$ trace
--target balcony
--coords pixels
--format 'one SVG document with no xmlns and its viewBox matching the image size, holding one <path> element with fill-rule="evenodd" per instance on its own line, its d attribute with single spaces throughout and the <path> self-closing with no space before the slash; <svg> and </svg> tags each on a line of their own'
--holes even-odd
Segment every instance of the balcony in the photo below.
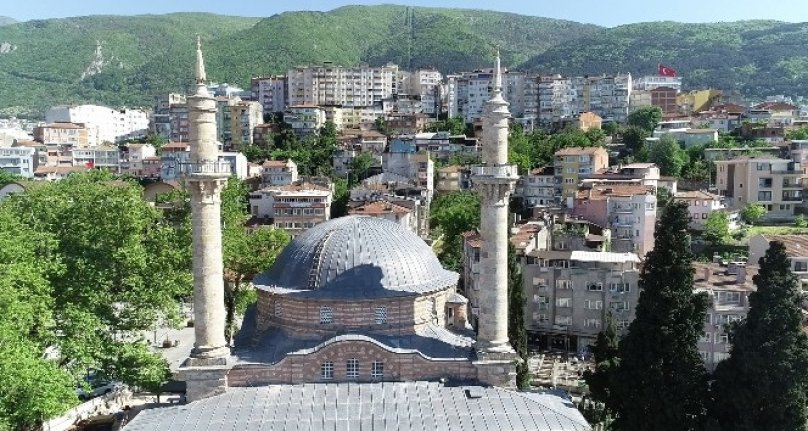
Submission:
<svg viewBox="0 0 808 431">
<path fill-rule="evenodd" d="M 232 174 L 230 163 L 223 161 L 208 161 L 204 162 L 187 162 L 179 164 L 180 172 L 192 176 L 204 177 L 208 176 L 213 177 L 226 177 Z"/>
</svg>

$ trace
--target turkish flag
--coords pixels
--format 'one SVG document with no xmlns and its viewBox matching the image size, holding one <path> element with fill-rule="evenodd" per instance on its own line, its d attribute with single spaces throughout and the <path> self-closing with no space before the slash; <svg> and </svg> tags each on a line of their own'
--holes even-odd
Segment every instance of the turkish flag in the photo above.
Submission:
<svg viewBox="0 0 808 431">
<path fill-rule="evenodd" d="M 671 77 L 676 77 L 677 75 L 677 71 L 669 67 L 665 66 L 661 64 L 658 64 L 658 73 L 660 76 Z"/>
<path fill-rule="evenodd" d="M 85 167 L 89 169 L 95 168 L 94 167 L 94 161 L 90 160 L 85 163 Z"/>
</svg>

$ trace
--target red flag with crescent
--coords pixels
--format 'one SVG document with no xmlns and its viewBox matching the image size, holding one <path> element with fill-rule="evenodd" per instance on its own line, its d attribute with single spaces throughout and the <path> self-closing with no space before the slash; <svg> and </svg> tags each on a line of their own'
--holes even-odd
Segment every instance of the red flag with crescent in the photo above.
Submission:
<svg viewBox="0 0 808 431">
<path fill-rule="evenodd" d="M 658 73 L 660 76 L 671 77 L 676 77 L 677 73 L 675 69 L 669 67 L 661 64 L 658 64 Z"/>
</svg>

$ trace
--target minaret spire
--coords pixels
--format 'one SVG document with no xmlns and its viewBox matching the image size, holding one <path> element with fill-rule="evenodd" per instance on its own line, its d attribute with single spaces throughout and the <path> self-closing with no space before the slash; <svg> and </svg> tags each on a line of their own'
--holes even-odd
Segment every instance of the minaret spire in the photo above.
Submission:
<svg viewBox="0 0 808 431">
<path fill-rule="evenodd" d="M 197 86 L 205 86 L 207 80 L 206 75 L 203 56 L 201 48 L 201 37 L 197 34 L 197 46 L 196 55 L 197 59 L 196 64 L 196 82 Z"/>
<path fill-rule="evenodd" d="M 500 53 L 499 46 L 496 49 L 496 59 L 495 74 L 494 87 L 493 91 L 496 93 L 501 93 L 502 87 L 502 76 L 501 72 Z"/>
</svg>

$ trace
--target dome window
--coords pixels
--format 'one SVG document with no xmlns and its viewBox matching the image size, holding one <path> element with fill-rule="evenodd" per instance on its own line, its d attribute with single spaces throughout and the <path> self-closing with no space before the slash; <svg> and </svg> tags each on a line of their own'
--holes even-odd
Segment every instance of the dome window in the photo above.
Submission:
<svg viewBox="0 0 808 431">
<path fill-rule="evenodd" d="M 333 310 L 331 306 L 321 306 L 319 310 L 320 320 L 320 324 L 333 324 Z"/>
<path fill-rule="evenodd" d="M 385 306 L 375 307 L 375 324 L 380 325 L 387 324 L 387 307 Z"/>
<path fill-rule="evenodd" d="M 334 377 L 334 363 L 332 362 L 326 362 L 321 365 L 321 378 L 324 380 L 332 380 Z"/>
<path fill-rule="evenodd" d="M 371 373 L 371 377 L 374 379 L 380 379 L 384 378 L 384 363 L 380 361 L 373 361 L 372 364 Z"/>
<path fill-rule="evenodd" d="M 359 363 L 358 359 L 352 358 L 347 360 L 346 365 L 346 377 L 350 379 L 357 379 L 359 376 Z"/>
<path fill-rule="evenodd" d="M 283 315 L 283 305 L 281 302 L 277 301 L 274 304 L 274 314 L 276 318 L 281 318 Z"/>
</svg>

